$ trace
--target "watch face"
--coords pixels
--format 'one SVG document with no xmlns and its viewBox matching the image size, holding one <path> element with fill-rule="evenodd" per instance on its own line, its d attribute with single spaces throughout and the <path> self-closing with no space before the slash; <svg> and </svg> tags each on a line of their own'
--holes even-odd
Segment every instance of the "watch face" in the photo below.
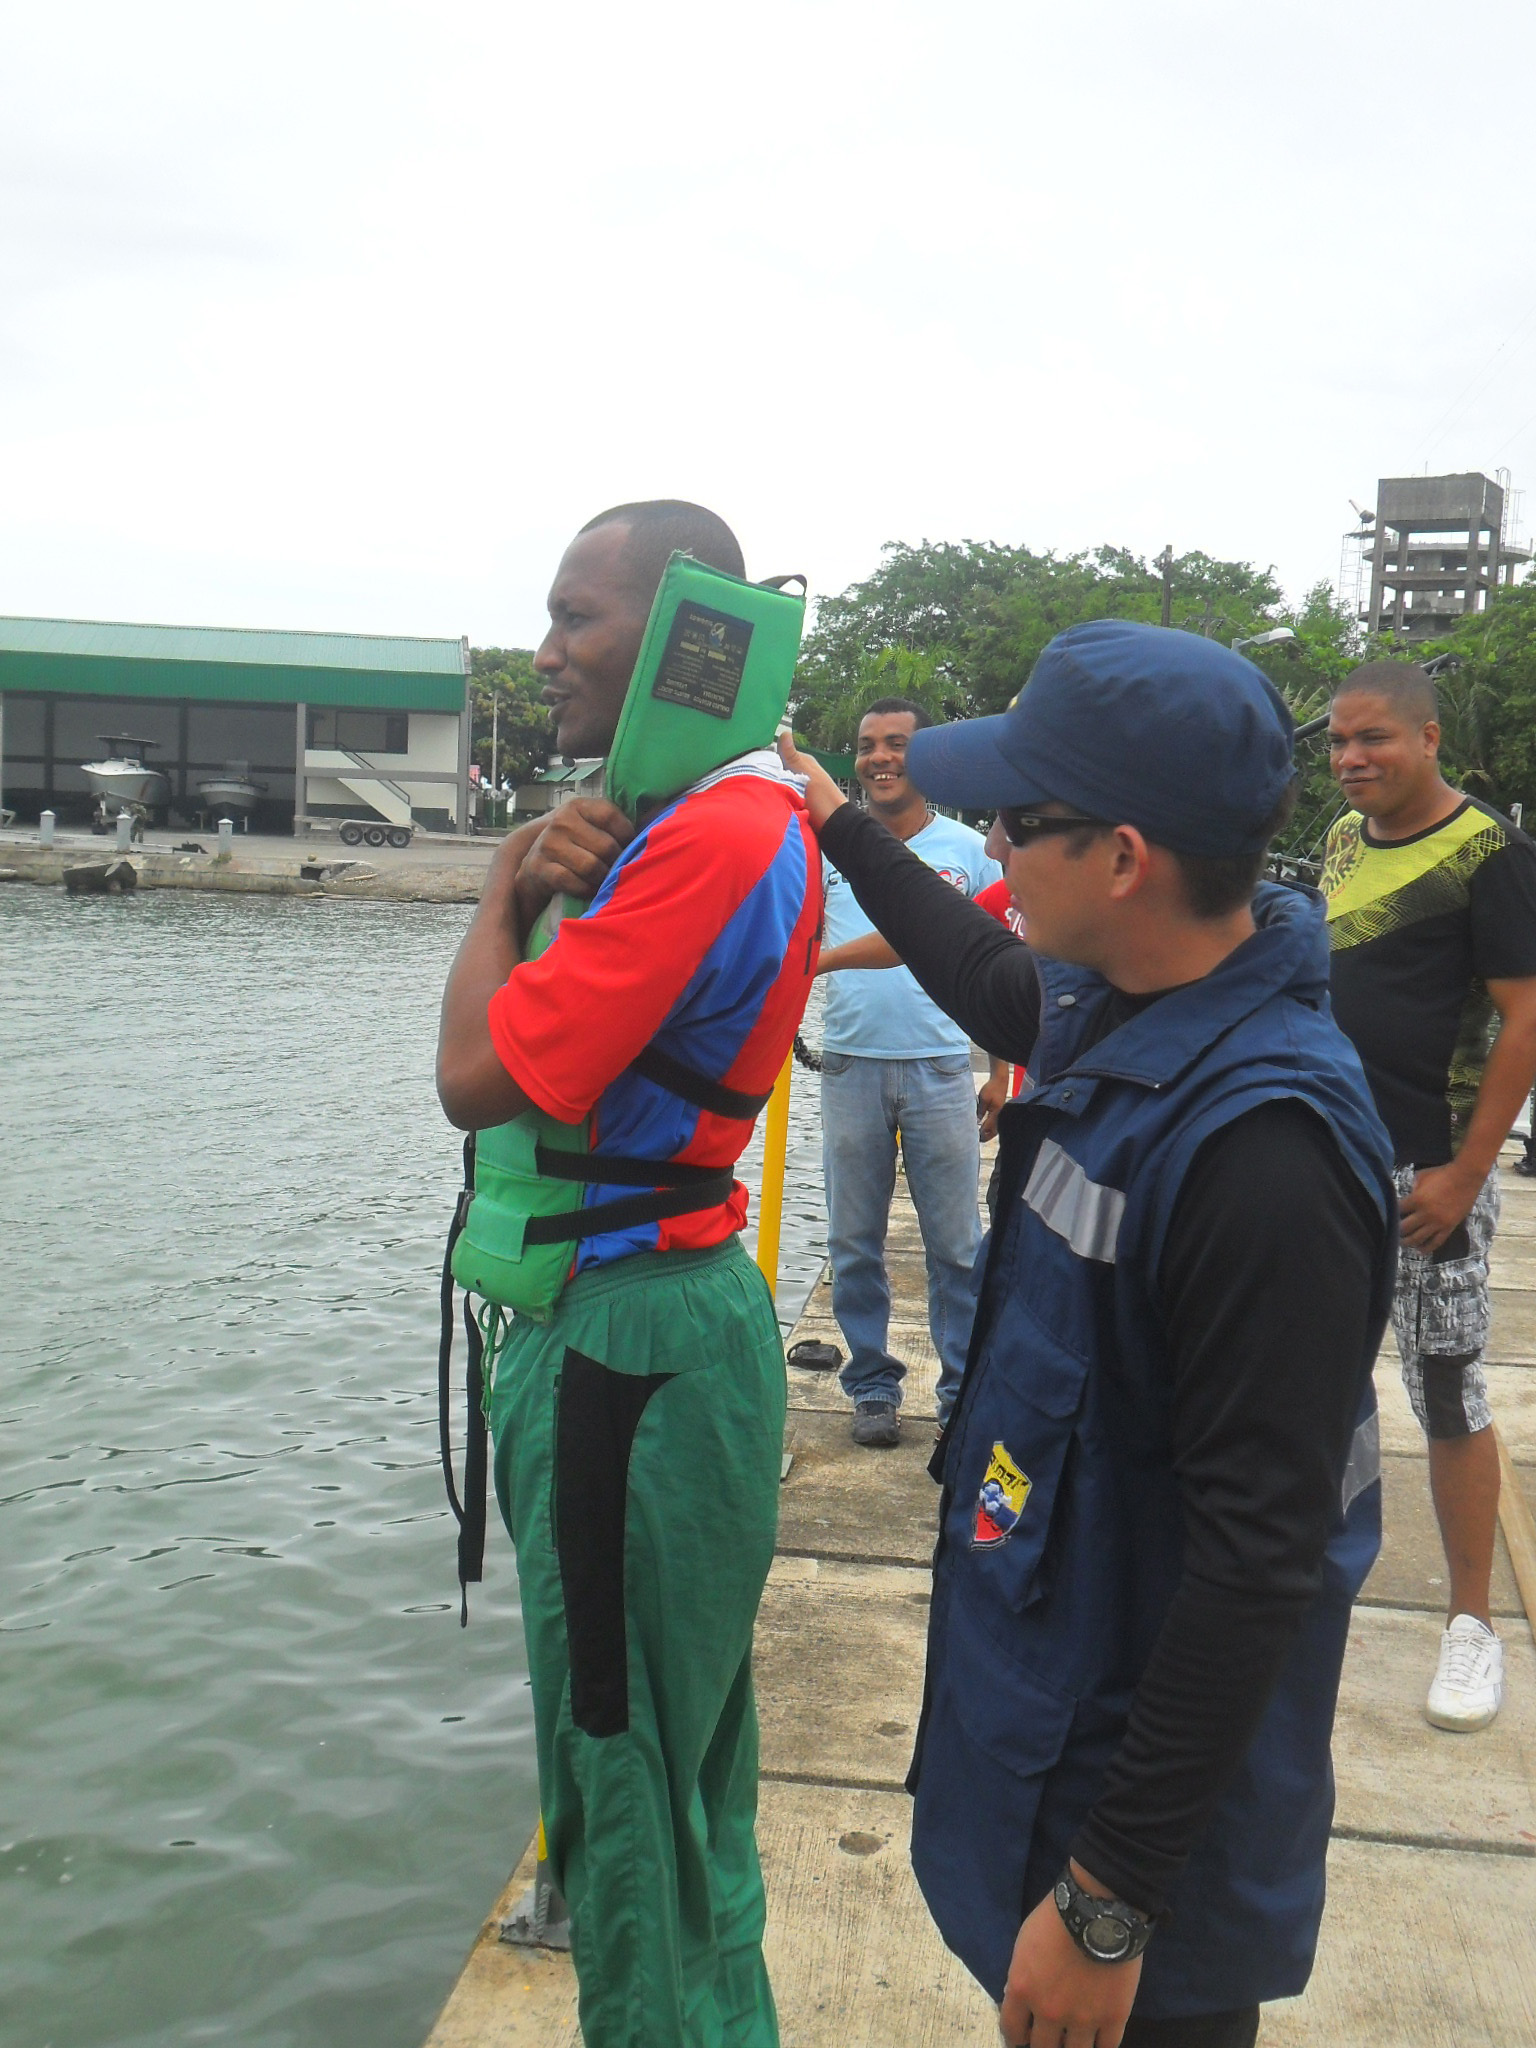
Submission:
<svg viewBox="0 0 1536 2048">
<path fill-rule="evenodd" d="M 1122 1955 L 1130 1944 L 1130 1931 L 1122 1921 L 1113 1916 L 1101 1915 L 1089 1921 L 1084 1928 L 1084 1940 L 1095 1955 L 1107 1960 L 1112 1960 Z"/>
</svg>

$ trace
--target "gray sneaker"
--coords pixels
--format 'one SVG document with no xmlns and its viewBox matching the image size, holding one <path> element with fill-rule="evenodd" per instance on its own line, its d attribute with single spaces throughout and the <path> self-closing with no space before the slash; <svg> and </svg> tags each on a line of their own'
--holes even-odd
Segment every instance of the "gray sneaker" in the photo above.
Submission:
<svg viewBox="0 0 1536 2048">
<path fill-rule="evenodd" d="M 857 1403 L 852 1424 L 852 1439 L 856 1445 L 874 1448 L 892 1448 L 898 1445 L 900 1429 L 898 1406 L 882 1399 Z"/>
</svg>

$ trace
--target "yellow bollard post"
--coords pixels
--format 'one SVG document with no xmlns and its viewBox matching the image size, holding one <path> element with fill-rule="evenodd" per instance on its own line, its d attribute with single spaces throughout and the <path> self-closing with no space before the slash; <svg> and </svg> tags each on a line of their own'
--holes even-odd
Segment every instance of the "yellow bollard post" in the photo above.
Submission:
<svg viewBox="0 0 1536 2048">
<path fill-rule="evenodd" d="M 772 1293 L 776 1296 L 787 1149 L 788 1118 L 793 1058 L 791 1051 L 777 1079 L 767 1107 L 756 1261 Z"/>
</svg>

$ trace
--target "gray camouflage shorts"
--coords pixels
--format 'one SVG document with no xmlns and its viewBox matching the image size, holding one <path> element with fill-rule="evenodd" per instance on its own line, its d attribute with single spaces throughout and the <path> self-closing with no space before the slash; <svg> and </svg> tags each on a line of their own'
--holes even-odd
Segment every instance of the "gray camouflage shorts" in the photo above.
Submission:
<svg viewBox="0 0 1536 2048">
<path fill-rule="evenodd" d="M 1391 1319 L 1402 1363 L 1403 1382 L 1416 1415 L 1428 1438 L 1439 1440 L 1461 1437 L 1487 1429 L 1492 1420 L 1483 1365 L 1490 1324 L 1488 1256 L 1499 1214 L 1499 1185 L 1495 1166 L 1478 1195 L 1461 1233 L 1454 1233 L 1437 1254 L 1429 1255 L 1401 1246 Z M 1416 1168 L 1398 1167 L 1394 1176 L 1399 1199 L 1412 1190 Z"/>
</svg>

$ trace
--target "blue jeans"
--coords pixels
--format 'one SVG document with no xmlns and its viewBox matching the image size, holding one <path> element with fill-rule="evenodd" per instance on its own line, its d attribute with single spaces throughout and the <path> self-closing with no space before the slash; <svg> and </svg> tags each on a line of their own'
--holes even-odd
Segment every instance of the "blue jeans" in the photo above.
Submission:
<svg viewBox="0 0 1536 2048">
<path fill-rule="evenodd" d="M 943 1420 L 953 1405 L 966 1359 L 975 1307 L 971 1276 L 982 1233 L 978 1214 L 979 1147 L 975 1089 L 968 1055 L 885 1060 L 830 1053 L 824 1055 L 822 1086 L 823 1152 L 835 1316 L 851 1350 L 840 1384 L 855 1403 L 880 1400 L 899 1404 L 906 1367 L 887 1349 L 890 1291 L 883 1256 L 895 1179 L 897 1130 L 924 1246 L 928 1281 L 929 1326 L 940 1364 L 937 1411 Z"/>
</svg>

